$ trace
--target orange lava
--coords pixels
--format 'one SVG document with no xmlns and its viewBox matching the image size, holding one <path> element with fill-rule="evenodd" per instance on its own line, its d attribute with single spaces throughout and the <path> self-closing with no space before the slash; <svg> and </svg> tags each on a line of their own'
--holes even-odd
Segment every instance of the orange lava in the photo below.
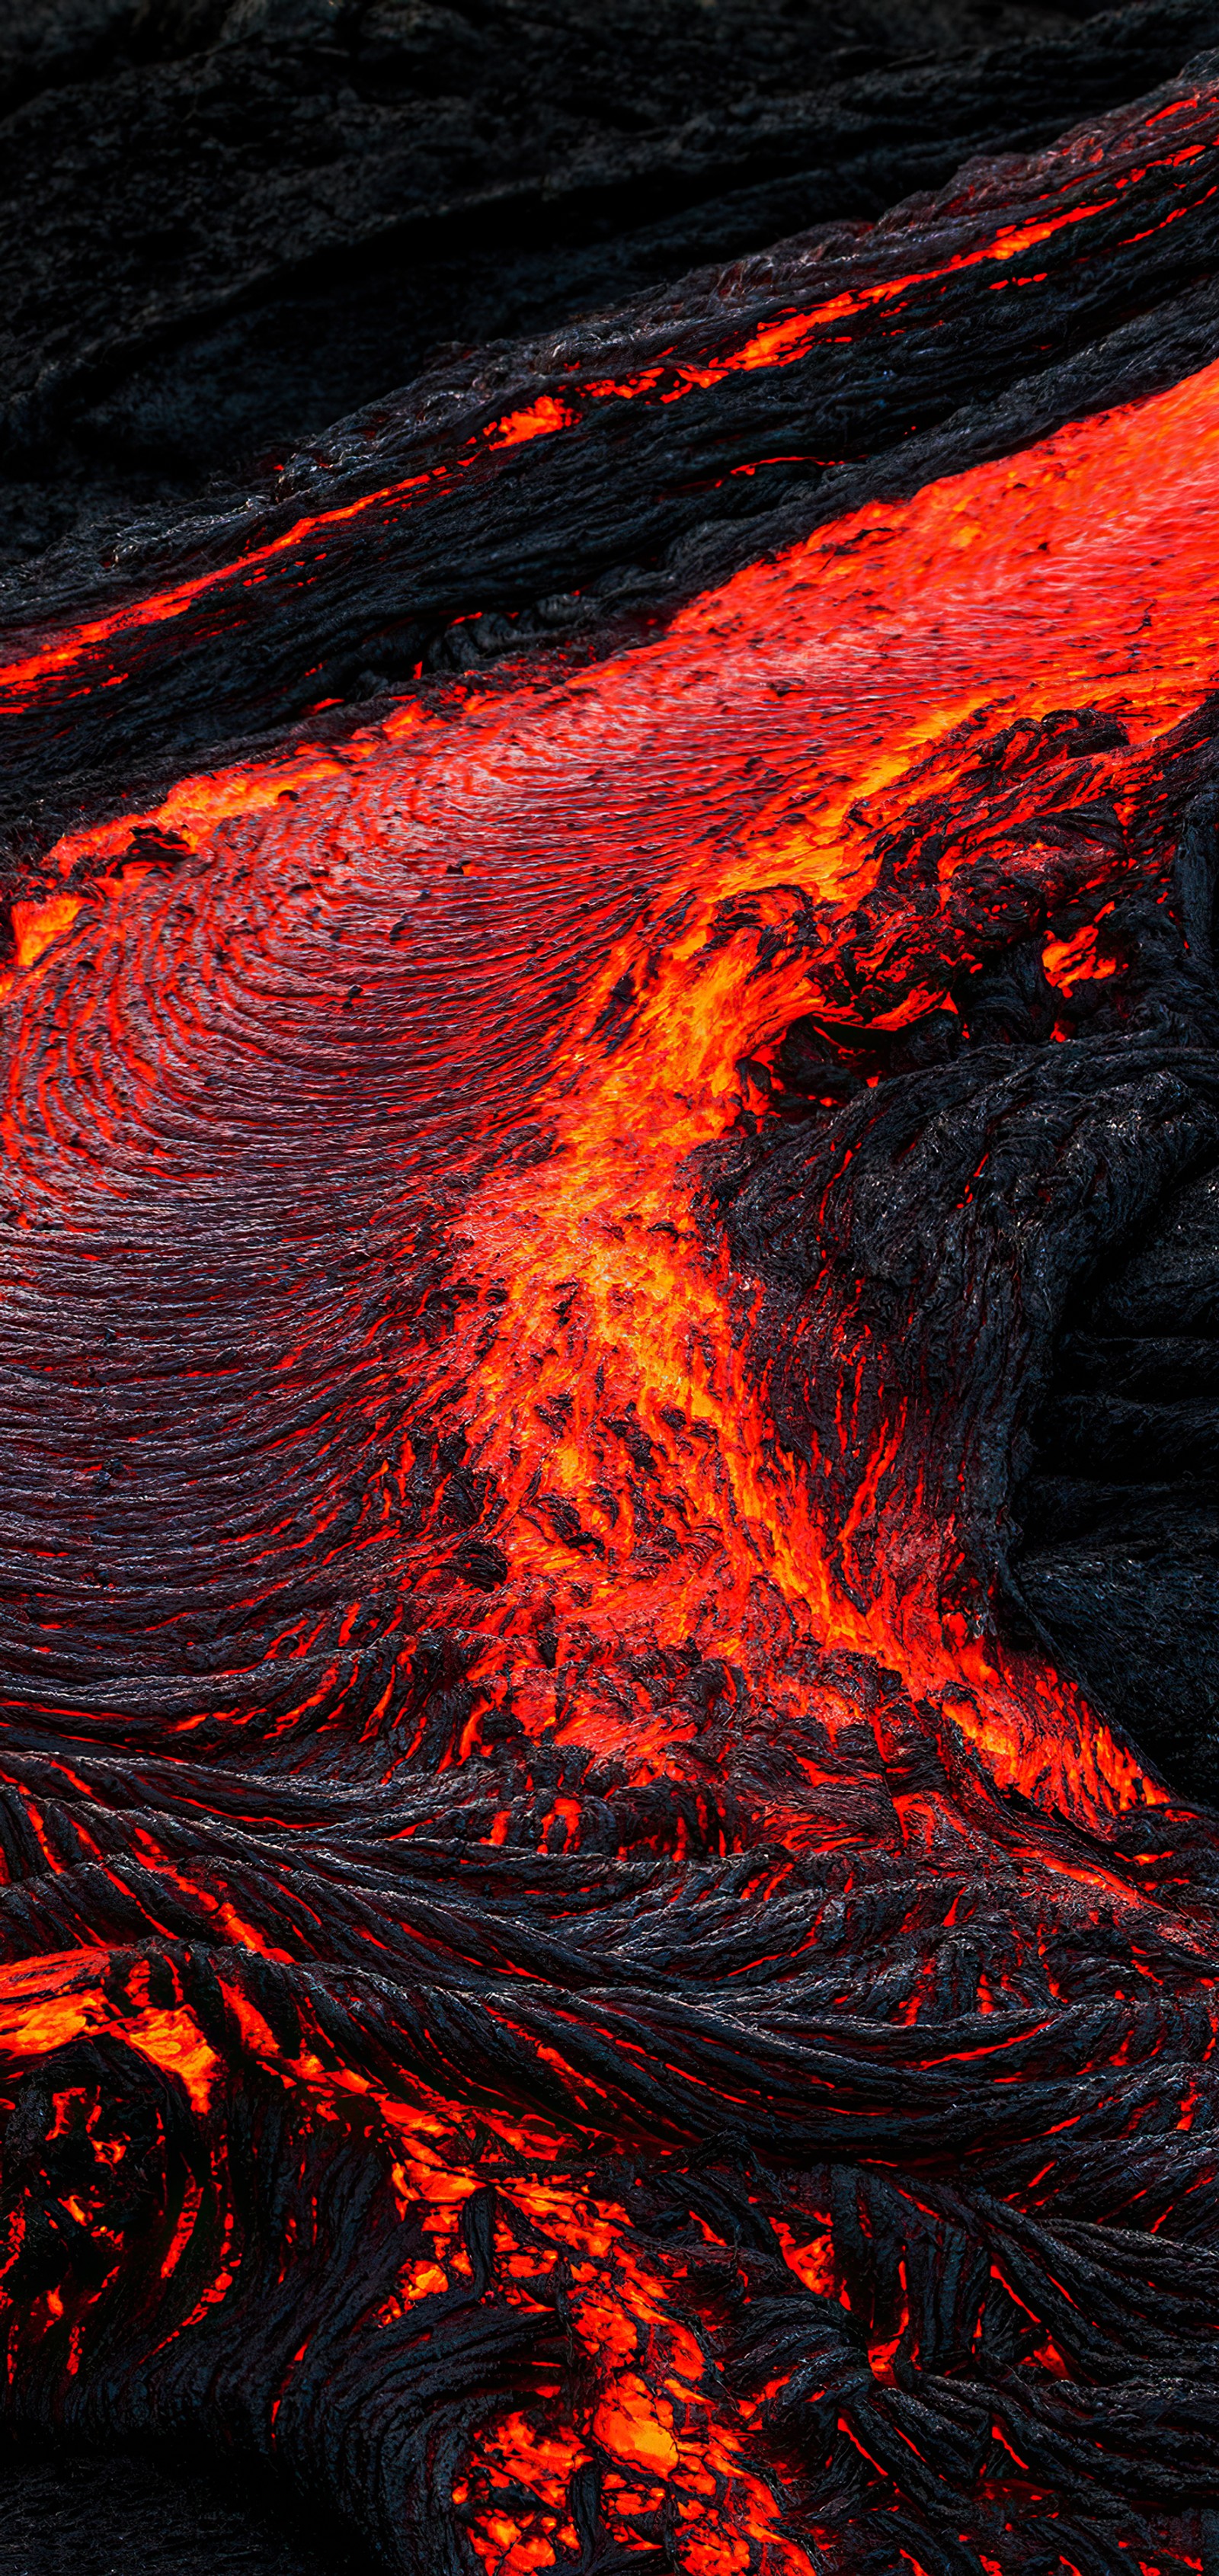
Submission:
<svg viewBox="0 0 1219 2576">
<path fill-rule="evenodd" d="M 1089 789 L 1132 806 L 1145 757 L 1203 698 L 1219 664 L 1219 612 L 1197 573 L 1219 540 L 1219 368 L 1149 402 L 1066 428 L 1038 448 L 848 519 L 684 610 L 663 639 L 554 689 L 467 700 L 459 726 L 398 719 L 349 747 L 336 842 L 331 765 L 287 765 L 293 801 L 271 805 L 275 771 L 185 783 L 150 816 L 209 850 L 218 814 L 264 816 L 258 905 L 231 928 L 226 862 L 191 881 L 192 946 L 225 935 L 198 988 L 174 985 L 173 932 L 157 977 L 184 1062 L 259 985 L 317 948 L 305 907 L 324 908 L 334 942 L 406 903 L 395 961 L 408 977 L 399 1082 L 409 1130 L 453 936 L 485 943 L 487 973 L 456 1042 L 476 1049 L 511 976 L 534 1040 L 529 1090 L 518 1100 L 519 1056 L 471 1100 L 462 1153 L 474 1160 L 524 1114 L 550 1141 L 542 1162 L 500 1155 L 462 1214 L 466 1266 L 483 1291 L 457 1330 L 471 1369 L 465 1417 L 471 1467 L 495 1488 L 494 1534 L 510 1570 L 487 1610 L 484 1676 L 497 1660 L 527 1726 L 611 1748 L 646 1777 L 674 1752 L 663 1713 L 597 1708 L 597 1656 L 686 1642 L 774 1678 L 801 1635 L 881 1655 L 918 1695 L 968 1679 L 974 1699 L 960 1714 L 993 1772 L 1086 1816 L 1151 1795 L 1130 1756 L 1047 1675 L 960 1633 L 937 1607 L 950 1529 L 884 1519 L 885 1450 L 861 1463 L 855 1529 L 877 1542 L 878 1582 L 861 1609 L 828 1559 L 795 1464 L 776 1449 L 748 1347 L 758 1293 L 706 1246 L 693 1153 L 728 1133 L 753 1095 L 745 1072 L 802 1009 L 847 1023 L 833 979 L 842 934 L 876 877 L 878 848 L 930 795 L 949 803 L 979 734 L 1068 705 L 1114 710 L 1129 744 L 1089 763 Z M 137 1132 L 157 1077 L 129 1020 L 150 941 L 161 951 L 182 887 L 125 878 L 68 913 L 26 914 L 21 934 L 31 963 L 13 984 L 5 1136 L 19 1225 L 64 1185 L 56 1120 L 33 1122 L 25 1063 L 50 1011 L 74 1052 L 95 1045 L 96 958 L 105 957 L 110 1031 L 120 1040 L 114 1116 Z M 578 892 L 593 956 L 576 1001 L 556 1012 L 513 929 L 513 904 L 558 910 Z M 551 1672 L 518 1648 L 545 1613 L 559 1641 Z M 430 1548 L 402 1556 L 399 1580 L 427 1593 Z M 1014 870 L 1032 864 L 1017 812 L 1001 818 Z M 586 1679 L 577 1704 L 565 1704 L 562 1668 L 578 1649 Z M 536 872 L 559 816 L 564 837 L 544 896 Z M 63 842 L 53 869 L 130 824 Z M 1087 972 L 1086 940 L 1051 965 Z M 390 1495 L 410 1468 L 409 1456 L 385 1461 Z M 410 1142 L 396 1184 L 410 1195 Z"/>
</svg>

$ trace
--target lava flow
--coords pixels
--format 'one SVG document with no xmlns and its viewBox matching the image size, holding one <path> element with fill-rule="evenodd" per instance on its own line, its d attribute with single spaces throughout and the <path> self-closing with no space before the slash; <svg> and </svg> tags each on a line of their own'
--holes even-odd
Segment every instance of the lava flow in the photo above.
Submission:
<svg viewBox="0 0 1219 2576">
<path fill-rule="evenodd" d="M 77 556 L 70 575 L 24 585 L 26 620 L 0 643 L 0 712 L 8 755 L 0 781 L 0 842 L 15 830 L 24 858 L 53 817 L 127 813 L 142 781 L 224 766 L 225 747 L 302 722 L 413 691 L 425 679 L 556 641 L 586 655 L 652 631 L 679 603 L 872 497 L 893 498 L 984 456 L 1008 455 L 1064 422 L 1191 374 L 1214 349 L 1213 282 L 1219 237 L 1219 129 L 1213 83 L 1187 71 L 1178 81 L 1025 159 L 972 163 L 934 197 L 911 198 L 875 224 L 838 223 L 515 348 L 446 359 L 408 390 L 338 428 L 232 507 L 174 531 L 132 531 L 118 557 Z"/>
<path fill-rule="evenodd" d="M 825 524 L 577 672 L 534 667 L 407 706 L 345 739 L 182 778 L 154 802 L 63 836 L 15 906 L 4 1012 L 0 1798 L 5 2404 L 12 2425 L 124 2440 L 182 2426 L 259 2453 L 350 2517 L 392 2570 L 717 2576 L 1204 2569 L 1217 2493 L 1216 1829 L 1065 1679 L 1014 1604 L 1013 1497 L 1069 1303 L 1181 1181 L 1219 1159 L 1219 1009 L 1195 924 L 1209 903 L 1219 646 L 1219 362 L 1003 456 Z M 130 634 L 88 621 L 55 667 Z"/>
</svg>

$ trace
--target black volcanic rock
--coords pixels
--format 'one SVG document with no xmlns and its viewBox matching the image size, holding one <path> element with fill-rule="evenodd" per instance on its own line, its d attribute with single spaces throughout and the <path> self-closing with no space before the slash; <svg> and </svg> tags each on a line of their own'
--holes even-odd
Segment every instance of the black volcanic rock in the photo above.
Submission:
<svg viewBox="0 0 1219 2576">
<path fill-rule="evenodd" d="M 618 0 L 541 14 L 525 0 L 472 0 L 462 11 L 413 0 L 237 0 L 227 10 L 210 0 L 76 0 L 31 10 L 11 4 L 2 39 L 5 310 L 0 356 L 0 555 L 27 556 L 96 513 L 174 503 L 285 455 L 336 418 L 405 383 L 444 346 L 538 330 L 823 220 L 875 215 L 914 187 L 938 186 L 972 153 L 1029 147 L 1169 76 L 1219 31 L 1215 0 L 1173 0 L 1097 20 L 1088 10 L 847 0 L 834 12 L 762 0 Z"/>
</svg>

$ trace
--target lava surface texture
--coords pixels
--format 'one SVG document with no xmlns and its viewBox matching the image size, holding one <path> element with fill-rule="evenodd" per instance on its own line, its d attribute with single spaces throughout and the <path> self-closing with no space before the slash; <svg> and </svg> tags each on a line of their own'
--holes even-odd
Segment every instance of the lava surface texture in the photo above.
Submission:
<svg viewBox="0 0 1219 2576">
<path fill-rule="evenodd" d="M 233 492 L 137 523 L 119 553 L 79 532 L 12 581 L 2 660 L 7 898 L 0 1120 L 0 2425 L 34 2452 L 186 2442 L 262 2465 L 357 2536 L 358 2564 L 410 2576 L 1214 2576 L 1219 2558 L 1219 1372 L 1219 291 L 1219 59 L 1164 9 L 1077 30 L 1070 78 L 1184 30 L 1175 67 L 1045 145 L 976 159 L 942 188 L 442 364 Z"/>
</svg>

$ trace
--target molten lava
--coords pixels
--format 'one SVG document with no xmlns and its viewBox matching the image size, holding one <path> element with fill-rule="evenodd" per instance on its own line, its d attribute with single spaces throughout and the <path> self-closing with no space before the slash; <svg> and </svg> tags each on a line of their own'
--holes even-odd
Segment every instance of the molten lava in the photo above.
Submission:
<svg viewBox="0 0 1219 2576">
<path fill-rule="evenodd" d="M 823 525 L 592 664 L 419 699 L 345 739 L 182 779 L 152 805 L 65 834 L 14 905 L 4 1086 L 2 1917 L 4 2326 L 12 2419 L 123 2437 L 186 2421 L 256 2449 L 351 2513 L 391 2567 L 807 2576 L 807 2570 L 1200 2568 L 1215 2485 L 1215 1831 L 1000 1617 L 1016 1467 L 1071 1285 L 1219 1144 L 1212 1007 L 1182 945 L 1173 870 L 1182 815 L 1205 787 L 1219 662 L 1219 362 L 1013 453 Z M 666 377 L 589 383 L 493 423 L 486 445 L 565 434 L 583 407 L 786 364 L 816 331 L 948 273 L 933 266 L 828 299 Z M 251 557 L 81 625 L 9 671 L 19 695 L 86 667 L 251 571 Z M 949 263 L 1002 262 L 1121 206 L 1127 177 L 1083 153 L 1062 199 Z M 1214 143 L 1214 98 L 1190 100 L 1207 142 L 1160 127 L 1165 165 L 1191 173 Z"/>
</svg>

